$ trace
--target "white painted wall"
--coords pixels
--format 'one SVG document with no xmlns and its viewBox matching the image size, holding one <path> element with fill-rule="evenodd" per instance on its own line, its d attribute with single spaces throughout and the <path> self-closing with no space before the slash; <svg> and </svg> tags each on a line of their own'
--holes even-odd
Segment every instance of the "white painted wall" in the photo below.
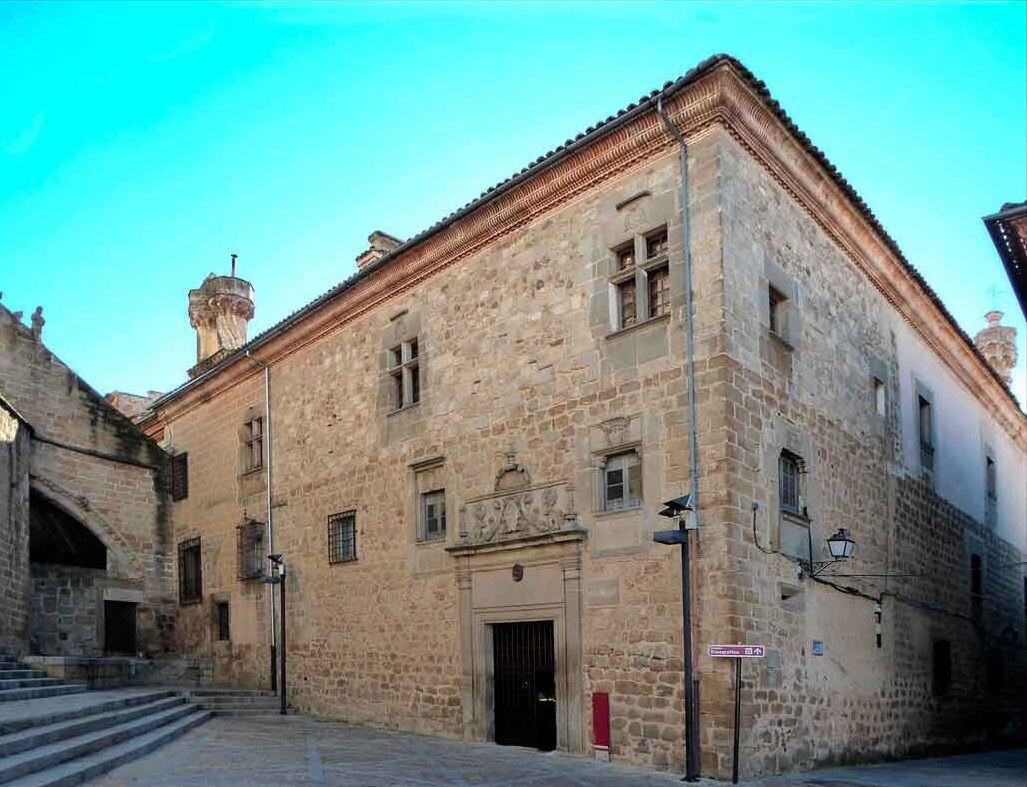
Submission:
<svg viewBox="0 0 1027 787">
<path fill-rule="evenodd" d="M 933 412 L 935 427 L 935 488 L 941 496 L 978 520 L 983 521 L 985 513 L 985 443 L 990 445 L 997 464 L 998 515 L 995 532 L 1021 549 L 1027 548 L 1027 457 L 1001 427 L 983 408 L 975 396 L 954 377 L 941 360 L 897 314 L 889 311 L 892 318 L 898 353 L 903 457 L 907 472 L 915 477 L 920 475 L 920 453 L 915 380 L 919 381 L 933 393 Z"/>
</svg>

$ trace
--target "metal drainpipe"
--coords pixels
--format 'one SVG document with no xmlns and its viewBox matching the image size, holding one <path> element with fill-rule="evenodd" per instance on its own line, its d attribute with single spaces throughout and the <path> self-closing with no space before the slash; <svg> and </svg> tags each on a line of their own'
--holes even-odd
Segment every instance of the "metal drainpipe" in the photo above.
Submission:
<svg viewBox="0 0 1027 787">
<path fill-rule="evenodd" d="M 697 464 L 698 456 L 693 309 L 693 285 L 688 206 L 688 154 L 687 141 L 665 113 L 662 94 L 657 99 L 656 111 L 669 132 L 678 143 L 680 178 L 680 214 L 684 283 L 687 372 L 689 391 L 690 479 L 693 509 L 692 515 L 697 523 L 700 507 Z M 690 580 L 686 580 L 683 590 L 683 601 L 687 622 L 684 628 L 684 674 L 686 742 L 686 781 L 697 781 L 700 772 L 698 700 L 694 675 L 691 615 L 691 595 Z M 691 577 L 687 544 L 682 551 L 683 577 Z M 690 531 L 685 531 L 685 539 L 690 538 Z"/>
<path fill-rule="evenodd" d="M 263 368 L 265 409 L 264 437 L 266 441 L 265 460 L 266 494 L 266 528 L 268 548 L 268 554 L 274 554 L 274 542 L 272 496 L 272 462 L 271 439 L 271 417 L 269 375 L 270 365 L 252 356 L 251 351 L 247 349 L 246 356 Z M 272 586 L 266 586 L 271 588 L 269 595 L 270 609 L 271 631 L 270 657 L 271 687 L 272 691 L 276 690 L 277 684 L 277 649 L 276 606 L 274 590 Z"/>
</svg>

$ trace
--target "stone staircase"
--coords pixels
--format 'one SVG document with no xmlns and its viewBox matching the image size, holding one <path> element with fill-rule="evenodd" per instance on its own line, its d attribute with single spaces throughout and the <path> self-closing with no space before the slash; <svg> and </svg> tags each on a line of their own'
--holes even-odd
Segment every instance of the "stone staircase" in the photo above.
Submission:
<svg viewBox="0 0 1027 787">
<path fill-rule="evenodd" d="M 121 689 L 88 692 L 84 685 L 70 685 L 9 662 L 0 662 L 0 785 L 7 787 L 54 787 L 78 784 L 152 751 L 210 718 L 213 713 L 189 702 L 182 692 L 171 689 Z"/>
<path fill-rule="evenodd" d="M 189 690 L 189 699 L 193 703 L 217 716 L 257 716 L 280 714 L 280 699 L 276 694 L 268 691 L 220 688 L 203 688 Z"/>
</svg>

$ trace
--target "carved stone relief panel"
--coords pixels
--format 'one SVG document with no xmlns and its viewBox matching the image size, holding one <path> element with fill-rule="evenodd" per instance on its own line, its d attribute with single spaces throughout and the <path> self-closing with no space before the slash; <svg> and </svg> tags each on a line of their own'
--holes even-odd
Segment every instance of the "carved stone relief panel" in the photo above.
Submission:
<svg viewBox="0 0 1027 787">
<path fill-rule="evenodd" d="M 552 483 L 528 486 L 512 490 L 503 489 L 467 500 L 462 509 L 460 542 L 465 545 L 492 544 L 578 528 L 573 486 L 562 481 Z"/>
</svg>

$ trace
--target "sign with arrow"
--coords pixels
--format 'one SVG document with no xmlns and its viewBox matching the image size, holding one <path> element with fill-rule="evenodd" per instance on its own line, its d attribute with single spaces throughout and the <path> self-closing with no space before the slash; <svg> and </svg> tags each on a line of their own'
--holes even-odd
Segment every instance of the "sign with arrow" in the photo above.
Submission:
<svg viewBox="0 0 1027 787">
<path fill-rule="evenodd" d="M 765 646 L 761 645 L 708 645 L 708 656 L 716 658 L 764 658 L 766 650 Z"/>
</svg>

